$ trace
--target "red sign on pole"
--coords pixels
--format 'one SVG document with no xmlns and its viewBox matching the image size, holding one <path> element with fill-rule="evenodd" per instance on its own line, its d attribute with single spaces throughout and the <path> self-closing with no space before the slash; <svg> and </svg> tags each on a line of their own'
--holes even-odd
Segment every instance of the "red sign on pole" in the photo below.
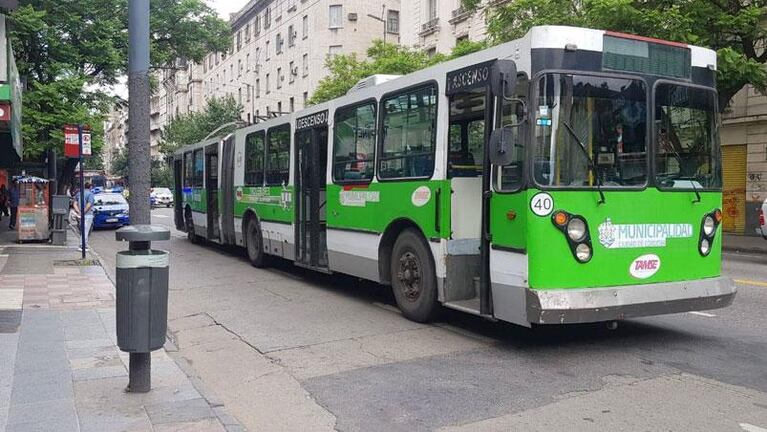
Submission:
<svg viewBox="0 0 767 432">
<path fill-rule="evenodd" d="M 65 143 L 64 148 L 64 153 L 66 157 L 76 158 L 80 158 L 80 137 L 77 125 L 66 125 L 64 128 Z M 82 156 L 89 156 L 92 154 L 91 147 L 91 131 L 89 126 L 82 126 Z"/>
</svg>

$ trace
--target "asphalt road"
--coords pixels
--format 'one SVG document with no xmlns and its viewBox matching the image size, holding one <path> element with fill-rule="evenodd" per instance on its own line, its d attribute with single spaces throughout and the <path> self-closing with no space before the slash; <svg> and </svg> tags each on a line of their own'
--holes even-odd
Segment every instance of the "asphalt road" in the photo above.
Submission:
<svg viewBox="0 0 767 432">
<path fill-rule="evenodd" d="M 341 276 L 327 276 L 301 270 L 283 262 L 265 271 L 250 267 L 242 251 L 212 246 L 194 246 L 175 230 L 169 243 L 155 245 L 172 251 L 169 329 L 177 349 L 172 357 L 249 430 L 325 430 L 364 431 L 478 430 L 733 431 L 767 432 L 767 256 L 725 254 L 723 272 L 739 281 L 739 292 L 732 307 L 721 310 L 628 320 L 612 332 L 599 325 L 554 327 L 532 330 L 448 312 L 440 323 L 420 325 L 401 318 L 388 291 L 381 286 Z M 111 230 L 94 232 L 90 243 L 113 273 L 114 253 L 127 246 L 116 242 Z M 172 226 L 172 210 L 153 209 L 153 223 Z"/>
</svg>

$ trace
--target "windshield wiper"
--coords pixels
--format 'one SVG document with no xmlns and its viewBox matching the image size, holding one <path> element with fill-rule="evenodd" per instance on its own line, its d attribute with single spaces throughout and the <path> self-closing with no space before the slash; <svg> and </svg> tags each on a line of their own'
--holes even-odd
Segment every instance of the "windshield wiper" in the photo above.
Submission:
<svg viewBox="0 0 767 432">
<path fill-rule="evenodd" d="M 665 147 L 672 152 L 672 154 L 677 161 L 681 170 L 684 164 L 682 160 L 681 156 L 671 143 L 670 144 Z M 694 203 L 701 203 L 701 196 L 696 187 L 694 178 L 689 179 L 692 189 L 696 196 Z M 681 171 L 680 175 L 681 178 Z"/>
<path fill-rule="evenodd" d="M 589 169 L 592 173 L 596 180 L 597 190 L 600 196 L 600 200 L 598 204 L 605 204 L 605 196 L 602 190 L 602 182 L 595 164 L 592 158 L 589 154 L 584 143 L 583 143 L 567 121 L 562 121 L 565 127 L 575 140 L 578 145 L 578 147 L 586 158 L 589 165 Z"/>
</svg>

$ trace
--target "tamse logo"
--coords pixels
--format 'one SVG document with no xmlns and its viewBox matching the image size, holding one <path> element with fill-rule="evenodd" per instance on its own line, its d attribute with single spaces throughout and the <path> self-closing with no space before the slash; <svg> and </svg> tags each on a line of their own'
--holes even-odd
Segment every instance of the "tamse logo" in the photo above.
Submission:
<svg viewBox="0 0 767 432">
<path fill-rule="evenodd" d="M 647 254 L 637 258 L 630 264 L 629 273 L 634 277 L 640 279 L 646 279 L 651 277 L 659 271 L 661 264 L 660 258 L 654 254 Z"/>
</svg>

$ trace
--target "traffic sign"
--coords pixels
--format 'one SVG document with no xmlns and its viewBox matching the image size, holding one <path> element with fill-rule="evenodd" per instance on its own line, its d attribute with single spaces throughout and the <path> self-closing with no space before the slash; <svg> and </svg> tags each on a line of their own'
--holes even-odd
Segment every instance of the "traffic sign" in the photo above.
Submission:
<svg viewBox="0 0 767 432">
<path fill-rule="evenodd" d="M 79 125 L 64 125 L 64 134 L 65 140 L 64 153 L 66 157 L 76 158 L 80 158 Z M 91 156 L 92 152 L 91 139 L 91 130 L 89 126 L 82 126 L 82 156 Z"/>
</svg>

